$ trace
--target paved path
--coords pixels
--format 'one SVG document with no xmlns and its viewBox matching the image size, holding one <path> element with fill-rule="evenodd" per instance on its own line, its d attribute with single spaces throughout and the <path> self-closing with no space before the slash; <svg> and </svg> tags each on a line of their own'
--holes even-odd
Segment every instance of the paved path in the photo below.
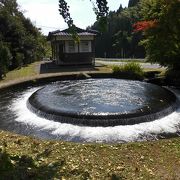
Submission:
<svg viewBox="0 0 180 180">
<path fill-rule="evenodd" d="M 144 63 L 139 63 L 141 66 L 142 67 L 146 69 L 157 69 L 162 68 L 160 69 L 164 68 L 163 69 L 165 68 L 163 67 L 158 64 Z M 113 61 L 106 61 L 96 60 L 96 62 L 101 64 L 108 65 L 122 65 L 127 64 L 127 62 Z"/>
</svg>

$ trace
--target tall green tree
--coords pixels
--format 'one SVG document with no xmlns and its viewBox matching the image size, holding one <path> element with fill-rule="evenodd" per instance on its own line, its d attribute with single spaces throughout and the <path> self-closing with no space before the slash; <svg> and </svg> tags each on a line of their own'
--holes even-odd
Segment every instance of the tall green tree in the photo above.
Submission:
<svg viewBox="0 0 180 180">
<path fill-rule="evenodd" d="M 37 59 L 42 58 L 45 52 L 44 49 L 44 44 L 46 41 L 45 39 L 35 26 L 32 23 L 29 19 L 25 18 L 22 12 L 20 11 L 16 0 L 0 0 L 0 39 L 3 43 L 6 48 L 9 49 L 11 56 L 10 61 L 7 63 L 4 62 L 7 67 L 7 69 L 13 69 L 32 62 L 36 60 Z"/>
<path fill-rule="evenodd" d="M 138 26 L 139 30 L 144 31 L 145 40 L 143 42 L 144 46 L 145 45 L 147 57 L 150 62 L 156 62 L 164 66 L 166 66 L 173 69 L 177 69 L 180 70 L 180 1 L 178 0 L 170 0 L 172 1 L 164 0 L 142 0 L 141 3 L 141 11 L 143 18 L 141 22 L 140 22 Z"/>
<path fill-rule="evenodd" d="M 4 74 L 5 77 L 6 71 L 7 73 L 9 63 L 11 58 L 11 54 L 9 49 L 1 40 L 0 42 L 0 78 L 1 80 Z"/>
<path fill-rule="evenodd" d="M 140 0 L 129 0 L 128 7 L 133 7 L 137 5 Z"/>
<path fill-rule="evenodd" d="M 132 25 L 136 22 L 140 20 L 139 7 L 140 6 L 136 6 L 129 8 L 124 8 L 123 9 L 121 5 L 120 6 L 118 10 L 114 12 L 110 11 L 108 16 L 107 17 L 107 21 L 108 27 L 106 32 L 102 32 L 101 35 L 96 38 L 96 56 L 99 57 L 103 57 L 130 58 L 144 58 L 145 54 L 145 51 L 143 46 L 139 44 L 139 43 L 142 38 L 142 34 L 141 32 L 137 33 L 134 33 L 133 30 Z M 99 21 L 96 21 L 92 27 L 90 28 L 100 31 L 99 25 Z"/>
</svg>

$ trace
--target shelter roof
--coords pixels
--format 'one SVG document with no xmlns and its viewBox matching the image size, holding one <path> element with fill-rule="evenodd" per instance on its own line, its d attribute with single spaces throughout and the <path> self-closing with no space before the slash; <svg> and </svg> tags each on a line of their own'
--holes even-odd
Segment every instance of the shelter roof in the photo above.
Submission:
<svg viewBox="0 0 180 180">
<path fill-rule="evenodd" d="M 78 36 L 97 36 L 95 35 L 99 34 L 99 32 L 95 30 L 89 30 L 91 29 L 86 30 L 76 27 L 75 26 L 73 30 L 76 32 L 77 32 Z M 49 31 L 48 39 L 50 39 L 50 37 L 55 36 L 72 36 L 72 29 L 68 28 L 69 29 L 61 30 L 63 31 L 58 30 L 50 32 Z"/>
</svg>

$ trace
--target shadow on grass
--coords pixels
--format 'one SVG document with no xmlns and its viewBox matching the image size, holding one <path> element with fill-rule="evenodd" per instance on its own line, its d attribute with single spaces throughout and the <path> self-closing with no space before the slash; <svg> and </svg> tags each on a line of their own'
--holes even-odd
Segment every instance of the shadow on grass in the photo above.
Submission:
<svg viewBox="0 0 180 180">
<path fill-rule="evenodd" d="M 5 150 L 0 149 L 0 180 L 46 180 L 55 179 L 53 178 L 61 179 L 64 177 L 69 177 L 67 178 L 72 179 L 76 178 L 85 180 L 90 178 L 90 176 L 89 172 L 81 170 L 82 169 L 72 169 L 65 167 L 66 162 L 64 159 L 49 163 L 44 163 L 47 161 L 42 157 L 47 157 L 50 152 L 47 152 L 46 150 L 42 153 L 37 154 L 37 156 L 33 158 L 27 155 L 21 155 L 23 156 L 16 155 L 12 155 L 8 154 Z"/>
<path fill-rule="evenodd" d="M 32 154 L 32 156 L 28 155 L 25 155 L 11 154 L 6 151 L 7 144 L 5 142 L 2 147 L 1 145 L 0 152 L 0 180 L 43 180 L 58 179 L 62 179 L 66 177 L 68 179 L 80 179 L 84 180 L 91 179 L 91 173 L 92 172 L 87 169 L 82 168 L 75 167 L 77 168 L 72 168 L 72 166 L 69 166 L 64 157 L 54 161 L 49 158 L 53 156 L 48 156 L 51 154 L 52 150 L 48 148 L 49 149 L 45 149 L 37 154 Z M 125 179 L 120 176 L 116 174 L 112 173 L 114 174 L 108 175 L 108 176 L 110 180 L 120 180 Z"/>
<path fill-rule="evenodd" d="M 57 65 L 53 62 L 45 62 L 41 64 L 40 67 L 40 74 L 53 73 L 66 72 L 70 72 L 85 71 L 93 71 L 98 70 L 94 67 L 96 66 L 90 65 L 62 65 L 64 66 Z"/>
<path fill-rule="evenodd" d="M 111 179 L 112 180 L 123 180 L 123 178 L 115 174 L 112 174 Z"/>
<path fill-rule="evenodd" d="M 45 179 L 51 179 L 56 176 L 58 170 L 62 169 L 62 168 L 64 164 L 64 160 L 48 164 L 42 163 L 40 159 L 33 159 L 32 157 L 25 155 L 20 156 L 16 155 L 11 155 L 6 152 L 1 150 L 0 155 L 0 179 L 3 180 L 18 180 Z"/>
</svg>

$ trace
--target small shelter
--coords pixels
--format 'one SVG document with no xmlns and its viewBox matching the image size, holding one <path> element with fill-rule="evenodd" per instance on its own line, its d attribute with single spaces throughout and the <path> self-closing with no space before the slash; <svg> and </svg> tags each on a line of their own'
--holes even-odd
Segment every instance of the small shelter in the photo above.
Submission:
<svg viewBox="0 0 180 180">
<path fill-rule="evenodd" d="M 89 30 L 85 30 L 75 27 L 75 31 L 76 31 L 80 41 L 79 42 L 75 42 L 73 38 L 73 36 L 69 28 L 62 31 L 58 30 L 53 32 L 49 32 L 48 38 L 51 42 L 52 50 L 52 59 L 59 65 L 94 65 L 95 61 L 95 36 L 97 35 L 97 31 Z"/>
</svg>

